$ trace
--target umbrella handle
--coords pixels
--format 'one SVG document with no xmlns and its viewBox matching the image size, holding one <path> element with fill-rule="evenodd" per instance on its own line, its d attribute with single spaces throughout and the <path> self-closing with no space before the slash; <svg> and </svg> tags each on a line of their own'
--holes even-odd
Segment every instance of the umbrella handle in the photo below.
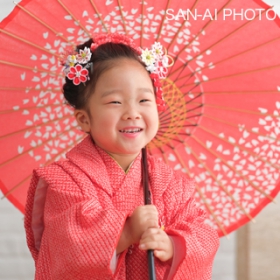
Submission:
<svg viewBox="0 0 280 280">
<path fill-rule="evenodd" d="M 149 276 L 149 280 L 156 280 L 155 265 L 154 261 L 154 257 L 153 250 L 148 250 L 148 264 Z"/>
<path fill-rule="evenodd" d="M 142 177 L 143 181 L 144 197 L 145 205 L 147 205 L 151 204 L 151 197 L 149 189 L 148 178 L 148 172 L 147 155 L 146 148 L 143 148 L 142 151 Z M 153 250 L 148 250 L 148 266 L 149 276 L 149 280 L 156 280 L 155 265 L 154 261 L 154 257 Z"/>
</svg>

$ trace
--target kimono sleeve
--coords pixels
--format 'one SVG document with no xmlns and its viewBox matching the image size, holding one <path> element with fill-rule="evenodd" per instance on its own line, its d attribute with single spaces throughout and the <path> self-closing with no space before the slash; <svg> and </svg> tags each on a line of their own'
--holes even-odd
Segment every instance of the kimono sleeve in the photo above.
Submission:
<svg viewBox="0 0 280 280">
<path fill-rule="evenodd" d="M 118 241 L 128 214 L 115 209 L 108 194 L 101 188 L 95 187 L 93 183 L 87 178 L 72 177 L 72 175 L 58 166 L 55 169 L 55 180 L 42 177 L 37 173 L 33 176 L 37 177 L 37 183 L 44 179 L 47 186 L 47 190 L 44 211 L 44 229 L 38 255 L 36 262 L 36 268 L 45 267 L 46 273 L 52 276 L 46 279 L 111 279 L 118 274 L 119 270 L 125 266 L 125 255 L 126 251 L 119 255 L 118 262 L 115 275 L 113 275 L 110 265 L 113 256 L 114 256 Z"/>
<path fill-rule="evenodd" d="M 183 279 L 210 280 L 211 278 L 213 260 L 219 245 L 219 240 L 217 232 L 212 228 L 205 224 L 206 216 L 205 212 L 201 209 L 197 207 L 194 198 L 194 187 L 193 183 L 185 178 L 175 176 L 164 194 L 164 200 L 166 212 L 166 232 L 172 239 L 175 246 L 175 250 L 172 264 L 168 278 L 176 280 Z"/>
</svg>

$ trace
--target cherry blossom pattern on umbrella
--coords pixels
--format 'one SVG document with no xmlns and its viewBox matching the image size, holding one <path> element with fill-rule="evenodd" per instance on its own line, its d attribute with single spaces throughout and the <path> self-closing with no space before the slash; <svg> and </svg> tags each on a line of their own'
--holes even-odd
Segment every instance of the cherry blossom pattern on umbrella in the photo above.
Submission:
<svg viewBox="0 0 280 280">
<path fill-rule="evenodd" d="M 149 152 L 165 161 L 174 169 L 195 181 L 197 203 L 209 213 L 208 223 L 218 230 L 220 235 L 229 233 L 252 219 L 279 192 L 279 179 L 280 157 L 279 152 L 280 108 L 278 91 L 280 54 L 275 51 L 280 48 L 279 27 L 272 21 L 266 19 L 242 20 L 223 20 L 223 9 L 258 9 L 260 1 L 218 0 L 214 4 L 206 1 L 161 1 L 156 3 L 149 0 L 141 2 L 127 1 L 107 1 L 100 3 L 82 0 L 78 3 L 72 0 L 45 1 L 43 15 L 37 8 L 40 0 L 23 1 L 17 7 L 13 15 L 1 24 L 1 52 L 0 56 L 2 83 L 0 87 L 1 97 L 6 101 L 1 104 L 2 117 L 1 148 L 4 152 L 0 167 L 1 189 L 20 210 L 24 211 L 25 196 L 32 168 L 50 163 L 63 157 L 64 153 L 83 138 L 73 117 L 72 109 L 64 105 L 61 90 L 64 79 L 60 62 L 61 57 L 73 43 L 83 43 L 94 34 L 119 32 L 130 36 L 143 50 L 159 41 L 174 59 L 174 63 L 164 81 L 154 81 L 161 84 L 167 108 L 160 116 L 160 127 L 157 135 L 149 146 Z M 202 20 L 197 17 L 169 19 L 167 12 L 175 14 L 182 8 L 201 14 L 207 9 L 218 17 L 213 19 L 208 16 Z M 20 26 L 18 22 L 29 22 L 33 28 L 32 32 Z M 13 49 L 12 56 L 8 45 L 21 43 L 24 48 Z M 12 179 L 7 174 L 16 167 L 18 176 Z M 12 126 L 7 123 L 12 117 L 18 120 Z M 164 75 L 164 63 L 157 66 Z M 27 59 L 22 61 L 22 52 Z M 11 20 L 16 15 L 17 21 Z"/>
</svg>

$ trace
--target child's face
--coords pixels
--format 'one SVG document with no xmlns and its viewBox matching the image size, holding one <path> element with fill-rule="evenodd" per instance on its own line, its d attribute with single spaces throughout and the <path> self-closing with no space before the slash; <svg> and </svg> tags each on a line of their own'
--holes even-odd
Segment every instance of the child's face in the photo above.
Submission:
<svg viewBox="0 0 280 280">
<path fill-rule="evenodd" d="M 114 66 L 102 74 L 98 80 L 94 92 L 89 99 L 89 108 L 91 116 L 89 116 L 88 123 L 82 127 L 85 131 L 90 132 L 96 144 L 108 152 L 113 156 L 118 156 L 127 155 L 136 156 L 145 145 L 153 139 L 157 132 L 159 124 L 157 107 L 152 82 L 148 73 L 142 65 L 136 61 L 124 58 L 113 62 Z"/>
</svg>

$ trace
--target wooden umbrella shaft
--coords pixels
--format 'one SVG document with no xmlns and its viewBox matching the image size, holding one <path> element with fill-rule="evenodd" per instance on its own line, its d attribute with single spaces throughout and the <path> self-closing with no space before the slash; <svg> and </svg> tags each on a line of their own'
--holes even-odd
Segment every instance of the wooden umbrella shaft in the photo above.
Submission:
<svg viewBox="0 0 280 280">
<path fill-rule="evenodd" d="M 151 197 L 149 189 L 148 178 L 148 170 L 147 157 L 146 148 L 143 148 L 142 151 L 142 177 L 143 181 L 144 197 L 145 205 L 147 205 L 151 204 Z M 149 276 L 149 280 L 156 280 L 155 265 L 154 261 L 154 257 L 153 250 L 148 250 L 148 266 Z"/>
</svg>

